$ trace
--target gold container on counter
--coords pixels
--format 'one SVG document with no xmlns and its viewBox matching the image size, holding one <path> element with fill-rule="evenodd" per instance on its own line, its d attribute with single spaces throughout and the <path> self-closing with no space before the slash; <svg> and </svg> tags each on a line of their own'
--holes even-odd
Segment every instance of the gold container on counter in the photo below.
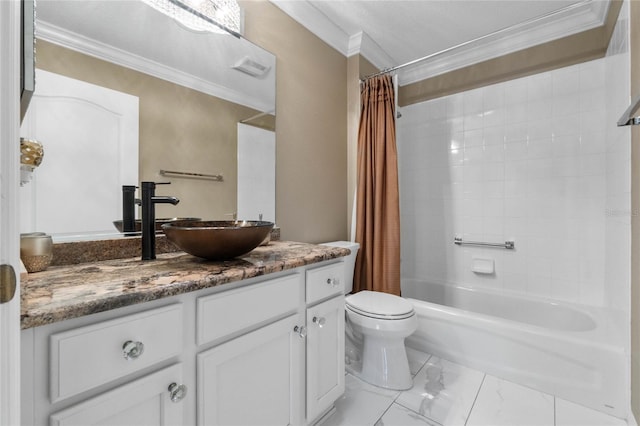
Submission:
<svg viewBox="0 0 640 426">
<path fill-rule="evenodd" d="M 53 256 L 53 244 L 51 236 L 41 232 L 32 232 L 34 233 L 21 234 L 20 253 L 20 257 L 26 269 L 30 273 L 44 271 L 51 263 Z"/>
</svg>

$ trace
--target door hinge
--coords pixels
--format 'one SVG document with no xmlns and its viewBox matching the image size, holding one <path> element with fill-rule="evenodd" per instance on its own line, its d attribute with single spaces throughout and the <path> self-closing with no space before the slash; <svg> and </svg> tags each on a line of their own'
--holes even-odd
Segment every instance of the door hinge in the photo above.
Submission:
<svg viewBox="0 0 640 426">
<path fill-rule="evenodd" d="M 16 276 L 14 268 L 11 265 L 3 264 L 0 267 L 0 304 L 8 302 L 12 300 L 15 294 L 16 288 Z"/>
</svg>

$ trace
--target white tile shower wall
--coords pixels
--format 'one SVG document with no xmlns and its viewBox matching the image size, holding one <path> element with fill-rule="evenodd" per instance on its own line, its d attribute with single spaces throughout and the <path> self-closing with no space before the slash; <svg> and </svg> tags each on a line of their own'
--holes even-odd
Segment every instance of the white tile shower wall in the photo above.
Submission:
<svg viewBox="0 0 640 426">
<path fill-rule="evenodd" d="M 606 137 L 607 204 L 606 219 L 605 272 L 606 291 L 605 296 L 607 304 L 626 313 L 626 318 L 621 323 L 629 325 L 630 266 L 631 222 L 630 186 L 631 178 L 630 127 L 607 126 Z M 607 123 L 616 122 L 630 102 L 629 8 L 629 1 L 624 1 L 605 59 Z"/>
<path fill-rule="evenodd" d="M 606 112 L 609 98 L 622 96 L 607 83 L 617 71 L 608 65 L 607 58 L 486 87 L 402 108 L 398 125 L 402 242 L 402 276 L 444 283 L 489 287 L 525 294 L 600 306 L 608 304 L 605 288 L 605 251 L 609 262 L 620 261 L 629 252 L 624 243 L 607 238 L 607 230 L 617 235 L 624 233 L 624 218 L 606 214 L 610 203 L 621 203 L 614 208 L 628 209 L 628 190 L 615 182 L 627 180 L 629 166 L 625 140 L 608 143 L 608 131 L 615 122 Z M 454 236 L 477 241 L 500 242 L 513 238 L 517 247 L 515 251 L 453 245 Z M 471 271 L 471 260 L 474 255 L 495 259 L 495 274 L 476 274 Z"/>
</svg>

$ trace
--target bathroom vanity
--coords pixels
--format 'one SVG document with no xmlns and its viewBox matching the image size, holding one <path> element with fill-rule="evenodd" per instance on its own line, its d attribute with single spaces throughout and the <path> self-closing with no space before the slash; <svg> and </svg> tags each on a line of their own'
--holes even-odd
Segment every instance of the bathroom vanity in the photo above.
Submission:
<svg viewBox="0 0 640 426">
<path fill-rule="evenodd" d="M 180 252 L 159 255 L 156 261 L 142 262 L 137 257 L 57 267 L 29 276 L 22 289 L 22 420 L 25 425 L 155 424 L 160 425 L 313 424 L 332 411 L 335 400 L 344 392 L 344 267 L 341 258 L 350 252 L 346 249 L 288 242 L 273 242 L 233 261 L 207 262 Z"/>
</svg>

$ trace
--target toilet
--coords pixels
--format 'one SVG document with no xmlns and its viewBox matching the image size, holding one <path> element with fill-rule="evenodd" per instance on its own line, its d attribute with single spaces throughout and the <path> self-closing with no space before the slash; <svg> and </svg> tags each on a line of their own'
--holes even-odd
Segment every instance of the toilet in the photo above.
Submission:
<svg viewBox="0 0 640 426">
<path fill-rule="evenodd" d="M 345 313 L 346 317 L 345 334 L 345 367 L 348 372 L 373 385 L 384 388 L 396 390 L 407 390 L 413 385 L 404 343 L 404 339 L 413 333 L 417 328 L 417 319 L 412 303 L 396 295 L 372 291 L 362 291 L 352 295 L 348 294 L 352 291 L 356 255 L 359 248 L 359 243 L 338 241 L 324 244 L 331 246 L 351 249 L 351 254 L 345 258 Z"/>
</svg>

